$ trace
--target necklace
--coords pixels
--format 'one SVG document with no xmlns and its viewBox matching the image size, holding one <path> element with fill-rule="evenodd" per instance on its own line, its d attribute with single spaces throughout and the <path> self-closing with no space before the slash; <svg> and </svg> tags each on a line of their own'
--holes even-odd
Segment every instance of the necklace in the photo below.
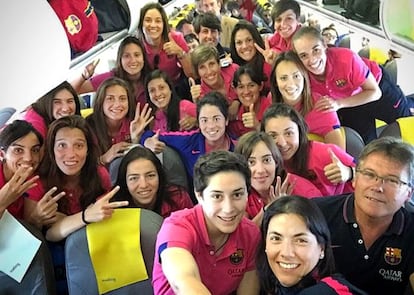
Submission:
<svg viewBox="0 0 414 295">
<path fill-rule="evenodd" d="M 215 255 L 224 247 L 227 242 L 229 238 L 229 236 L 228 234 L 225 240 L 218 248 L 214 250 L 214 255 Z"/>
</svg>

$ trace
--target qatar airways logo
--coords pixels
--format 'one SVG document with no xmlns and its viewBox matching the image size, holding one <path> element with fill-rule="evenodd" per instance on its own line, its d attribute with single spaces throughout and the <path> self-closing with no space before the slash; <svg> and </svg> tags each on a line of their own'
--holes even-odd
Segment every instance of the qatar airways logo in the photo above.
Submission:
<svg viewBox="0 0 414 295">
<path fill-rule="evenodd" d="M 379 270 L 379 274 L 384 278 L 382 279 L 396 282 L 402 282 L 402 271 L 391 270 L 387 270 L 382 268 Z"/>
</svg>

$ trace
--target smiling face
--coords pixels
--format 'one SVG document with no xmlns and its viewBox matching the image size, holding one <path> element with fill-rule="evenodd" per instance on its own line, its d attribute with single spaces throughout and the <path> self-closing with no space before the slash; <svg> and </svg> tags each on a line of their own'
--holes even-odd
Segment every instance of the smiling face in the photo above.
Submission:
<svg viewBox="0 0 414 295">
<path fill-rule="evenodd" d="M 121 63 L 122 67 L 128 74 L 132 76 L 136 75 L 140 75 L 141 72 L 144 66 L 144 57 L 142 49 L 136 44 L 132 43 L 128 44 L 124 48 L 121 58 Z"/>
<path fill-rule="evenodd" d="M 79 128 L 73 128 L 65 127 L 58 130 L 56 134 L 54 146 L 54 150 L 55 160 L 58 167 L 65 175 L 70 176 L 74 176 L 79 175 L 86 161 L 88 151 L 87 142 L 84 134 Z"/>
<path fill-rule="evenodd" d="M 288 9 L 282 13 L 276 18 L 274 22 L 274 26 L 275 32 L 279 33 L 281 37 L 285 39 L 289 39 L 292 37 L 296 30 L 299 24 L 299 21 L 296 15 L 292 9 Z"/>
<path fill-rule="evenodd" d="M 200 130 L 207 142 L 211 145 L 220 140 L 225 136 L 225 132 L 228 122 L 217 106 L 205 104 L 200 110 L 198 121 Z"/>
<path fill-rule="evenodd" d="M 294 41 L 293 43 L 295 50 L 302 62 L 306 69 L 311 73 L 315 75 L 323 75 L 325 72 L 326 62 L 327 58 L 326 53 L 326 48 L 323 41 L 309 35 L 305 35 L 300 38 Z"/>
<path fill-rule="evenodd" d="M 289 287 L 293 286 L 298 283 L 301 279 L 313 270 L 321 257 L 323 251 L 322 247 L 318 243 L 315 235 L 310 232 L 301 216 L 291 213 L 287 214 L 283 213 L 275 216 L 271 218 L 266 235 L 266 254 L 269 265 L 276 277 L 282 286 Z"/>
<path fill-rule="evenodd" d="M 127 90 L 123 87 L 119 85 L 112 85 L 114 86 L 109 86 L 106 90 L 105 96 L 103 104 L 103 111 L 107 119 L 114 121 L 119 121 L 123 120 L 126 116 L 128 112 L 128 106 L 129 108 L 128 99 L 128 95 Z"/>
<path fill-rule="evenodd" d="M 265 127 L 265 132 L 271 136 L 274 140 L 282 156 L 284 161 L 288 161 L 294 156 L 297 151 L 299 147 L 299 132 L 298 125 L 294 122 L 288 117 L 275 117 L 277 118 L 272 118 L 267 121 Z"/>
<path fill-rule="evenodd" d="M 200 79 L 210 87 L 214 89 L 220 84 L 221 76 L 221 68 L 219 64 L 216 59 L 212 58 L 205 62 L 198 65 L 198 73 L 200 77 Z"/>
<path fill-rule="evenodd" d="M 229 234 L 235 231 L 241 220 L 244 216 L 247 203 L 247 196 L 248 196 L 245 178 L 241 173 L 234 171 L 218 172 L 210 177 L 208 185 L 200 195 L 200 193 L 196 193 L 198 201 L 202 205 L 208 232 L 210 236 L 214 235 Z"/>
<path fill-rule="evenodd" d="M 403 184 L 398 187 L 394 187 L 384 184 L 379 180 L 374 181 L 357 172 L 353 185 L 355 189 L 355 212 L 357 217 L 363 215 L 373 218 L 379 218 L 392 220 L 394 213 L 400 209 L 409 198 L 412 192 L 412 188 Z M 381 153 L 376 152 L 369 155 L 359 164 L 359 169 L 371 172 L 382 177 L 391 177 L 405 182 L 409 182 L 408 164 L 404 165 L 392 160 Z"/>
<path fill-rule="evenodd" d="M 219 41 L 220 33 L 217 29 L 208 28 L 208 27 L 201 26 L 200 29 L 200 31 L 197 36 L 200 43 L 201 44 L 205 44 L 213 46 L 216 47 Z"/>
<path fill-rule="evenodd" d="M 236 51 L 240 58 L 242 58 L 244 61 L 249 62 L 254 58 L 257 53 L 257 51 L 254 45 L 254 40 L 250 32 L 246 29 L 241 29 L 236 32 L 235 37 L 235 47 Z"/>
<path fill-rule="evenodd" d="M 146 159 L 141 158 L 133 161 L 128 164 L 126 174 L 126 179 L 128 190 L 132 197 L 136 205 L 141 208 L 153 209 L 154 205 L 156 201 L 156 196 L 159 186 L 159 178 L 158 173 L 155 166 L 151 161 Z"/>
<path fill-rule="evenodd" d="M 251 182 L 252 186 L 260 195 L 267 196 L 269 192 L 270 187 L 273 183 L 276 176 L 276 172 L 277 164 L 273 158 L 271 151 L 263 141 L 257 143 L 248 159 L 249 167 L 251 171 Z"/>
<path fill-rule="evenodd" d="M 63 90 L 58 91 L 54 97 L 53 100 L 52 114 L 54 119 L 58 119 L 62 117 L 64 117 L 75 114 L 76 108 L 75 99 L 73 95 L 70 91 L 66 89 L 61 89 Z"/>
<path fill-rule="evenodd" d="M 302 94 L 304 87 L 304 77 L 295 63 L 290 61 L 282 61 L 276 66 L 275 72 L 276 84 L 282 96 L 285 103 L 293 106 L 301 102 L 302 98 Z"/>
<path fill-rule="evenodd" d="M 38 167 L 41 160 L 41 146 L 37 137 L 32 131 L 26 135 L 18 139 L 9 145 L 6 151 L 0 149 L 0 154 L 3 161 L 3 169 L 4 175 L 6 180 L 10 180 L 19 167 L 32 167 L 34 172 Z"/>
<path fill-rule="evenodd" d="M 161 40 L 164 27 L 163 19 L 162 18 L 161 13 L 157 10 L 159 9 L 152 8 L 154 9 L 149 9 L 145 14 L 143 22 L 143 32 L 146 40 L 154 42 L 154 41 Z"/>
<path fill-rule="evenodd" d="M 155 78 L 148 83 L 148 91 L 150 98 L 151 102 L 158 108 L 164 111 L 166 111 L 171 100 L 171 97 L 172 93 L 170 88 L 168 84 L 164 79 L 160 78 Z"/>
<path fill-rule="evenodd" d="M 248 74 L 242 74 L 240 76 L 238 84 L 236 88 L 236 92 L 239 99 L 242 104 L 245 108 L 250 108 L 248 107 L 252 104 L 256 105 L 256 104 L 260 99 L 260 92 L 263 88 L 263 84 L 258 85 L 256 82 L 254 82 Z"/>
</svg>

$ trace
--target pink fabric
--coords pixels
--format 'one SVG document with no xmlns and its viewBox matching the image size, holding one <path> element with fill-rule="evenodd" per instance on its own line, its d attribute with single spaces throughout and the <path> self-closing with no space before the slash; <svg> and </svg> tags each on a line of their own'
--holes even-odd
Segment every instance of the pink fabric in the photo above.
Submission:
<svg viewBox="0 0 414 295">
<path fill-rule="evenodd" d="M 154 59 L 157 54 L 159 55 L 159 59 L 158 68 L 166 72 L 171 79 L 175 82 L 180 78 L 181 68 L 179 60 L 176 55 L 168 56 L 164 50 L 157 52 L 153 49 L 151 45 L 146 42 L 144 37 L 143 41 L 149 63 L 153 69 L 154 67 Z M 184 50 L 182 51 L 188 52 L 189 50 L 188 46 L 182 34 L 183 33 L 171 31 L 174 41 Z"/>
<path fill-rule="evenodd" d="M 31 107 L 30 106 L 24 114 L 22 119 L 32 124 L 35 129 L 41 134 L 44 139 L 46 139 L 48 128 L 42 116 L 41 116 Z"/>
<path fill-rule="evenodd" d="M 236 119 L 229 122 L 229 133 L 237 138 L 246 133 L 249 131 L 256 130 L 253 128 L 249 128 L 245 127 L 242 121 L 242 115 L 246 112 L 248 112 L 242 104 L 241 103 Z M 256 118 L 257 118 L 259 122 L 261 122 L 263 115 L 265 111 L 272 103 L 271 98 L 267 97 L 261 97 L 260 99 L 260 103 L 259 110 L 256 114 Z"/>
<path fill-rule="evenodd" d="M 345 166 L 355 167 L 354 158 L 348 154 L 343 150 L 339 147 L 333 144 L 327 144 L 320 142 L 310 141 L 309 150 L 309 156 L 308 169 L 314 173 L 314 179 L 307 179 L 311 182 L 319 189 L 323 196 L 330 196 L 339 194 L 348 193 L 353 191 L 351 181 L 344 183 L 334 184 L 329 181 L 325 175 L 324 171 L 324 167 L 333 162 L 329 153 L 329 149 L 331 149 L 337 157 Z M 289 169 L 287 169 L 290 173 Z"/>
<path fill-rule="evenodd" d="M 281 35 L 277 32 L 276 32 L 268 39 L 270 48 L 274 50 L 278 53 L 287 51 L 293 49 L 292 42 L 291 38 L 289 39 L 287 40 L 281 37 Z M 292 35 L 291 37 L 298 31 L 301 27 L 299 24 L 296 30 Z"/>
<path fill-rule="evenodd" d="M 190 197 L 188 193 L 182 188 L 176 187 L 178 186 L 171 185 L 168 189 L 168 191 L 167 191 L 170 196 L 173 205 L 170 204 L 166 202 L 163 202 L 161 208 L 161 213 L 160 215 L 164 218 L 166 218 L 170 216 L 172 212 L 173 212 L 187 208 L 191 208 L 194 206 Z"/>
<path fill-rule="evenodd" d="M 289 183 L 294 183 L 294 187 L 291 195 L 297 195 L 302 196 L 307 198 L 320 197 L 322 196 L 322 193 L 308 180 L 304 178 L 294 174 L 290 173 L 288 177 L 289 177 Z M 246 209 L 247 214 L 249 219 L 253 219 L 263 208 L 267 204 L 262 198 L 258 192 L 252 187 L 249 194 L 248 199 L 248 203 Z"/>
<path fill-rule="evenodd" d="M 210 241 L 206 227 L 205 219 L 201 205 L 198 205 L 191 209 L 183 210 L 172 213 L 170 217 L 165 220 L 157 236 L 156 251 L 154 260 L 153 279 L 154 294 L 163 295 L 173 295 L 174 293 L 162 271 L 162 267 L 160 263 L 160 254 L 165 248 L 172 247 L 177 247 L 185 249 L 192 254 L 198 266 L 202 282 L 210 291 L 213 295 L 228 295 L 235 291 L 238 287 L 243 277 L 244 273 L 255 269 L 255 258 L 256 250 L 260 237 L 259 229 L 254 223 L 245 218 L 243 218 L 235 232 L 232 233 L 223 248 L 222 252 L 218 257 L 214 253 L 214 248 Z"/>
<path fill-rule="evenodd" d="M 160 130 L 160 132 L 165 132 L 169 131 L 167 127 L 168 126 L 167 121 L 167 117 L 166 113 L 162 110 L 158 109 L 155 114 L 153 131 L 156 132 L 154 131 Z M 179 104 L 180 112 L 180 120 L 188 116 L 196 118 L 196 106 L 194 103 L 184 99 L 182 99 Z"/>
<path fill-rule="evenodd" d="M 121 125 L 120 129 L 115 137 L 112 137 L 111 140 L 112 144 L 115 144 L 121 142 L 131 142 L 130 129 L 130 121 L 128 118 L 124 118 Z"/>
<path fill-rule="evenodd" d="M 105 80 L 109 78 L 114 77 L 114 72 L 110 71 L 105 73 L 95 75 L 88 80 L 90 81 L 94 89 L 96 92 L 99 87 Z M 139 84 L 137 81 L 136 90 L 136 94 L 135 99 L 136 103 L 140 103 L 141 107 L 141 109 L 146 102 L 145 91 L 145 89 L 143 83 L 139 82 Z"/>
<path fill-rule="evenodd" d="M 64 212 L 65 214 L 70 215 L 77 213 L 82 211 L 79 200 L 83 192 L 80 190 L 70 190 L 63 188 L 58 188 L 58 192 L 62 191 L 62 190 L 66 192 L 65 198 L 68 200 L 69 204 L 68 208 L 68 212 Z M 97 172 L 102 181 L 102 185 L 105 191 L 109 191 L 111 188 L 111 182 L 109 173 L 107 169 L 102 166 L 98 166 Z M 33 188 L 32 192 L 29 194 L 28 198 L 35 201 L 39 201 L 44 195 L 46 191 L 42 182 L 38 181 L 37 186 Z M 96 196 L 97 199 L 102 196 Z"/>
<path fill-rule="evenodd" d="M 326 95 L 334 99 L 338 99 L 348 97 L 357 93 L 361 92 L 361 85 L 365 82 L 369 72 L 369 68 L 367 66 L 358 55 L 349 49 L 342 48 L 331 47 L 327 49 L 327 59 L 325 72 L 326 76 L 325 81 L 318 81 L 313 74 L 309 72 L 312 93 L 316 98 L 318 95 Z"/>
<path fill-rule="evenodd" d="M 221 68 L 221 74 L 224 81 L 224 85 L 228 102 L 230 103 L 237 98 L 237 94 L 232 86 L 232 82 L 234 74 L 237 70 L 239 67 L 237 64 L 233 63 L 229 66 L 224 68 Z M 208 93 L 217 89 L 213 89 L 209 86 L 203 81 L 201 81 L 201 98 Z"/>
</svg>

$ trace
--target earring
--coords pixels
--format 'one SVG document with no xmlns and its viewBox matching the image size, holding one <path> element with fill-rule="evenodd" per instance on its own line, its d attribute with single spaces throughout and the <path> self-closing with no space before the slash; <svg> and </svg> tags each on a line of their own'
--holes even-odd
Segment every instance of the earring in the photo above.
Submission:
<svg viewBox="0 0 414 295">
<path fill-rule="evenodd" d="M 324 252 L 321 252 L 320 257 L 320 259 L 324 259 Z"/>
</svg>

